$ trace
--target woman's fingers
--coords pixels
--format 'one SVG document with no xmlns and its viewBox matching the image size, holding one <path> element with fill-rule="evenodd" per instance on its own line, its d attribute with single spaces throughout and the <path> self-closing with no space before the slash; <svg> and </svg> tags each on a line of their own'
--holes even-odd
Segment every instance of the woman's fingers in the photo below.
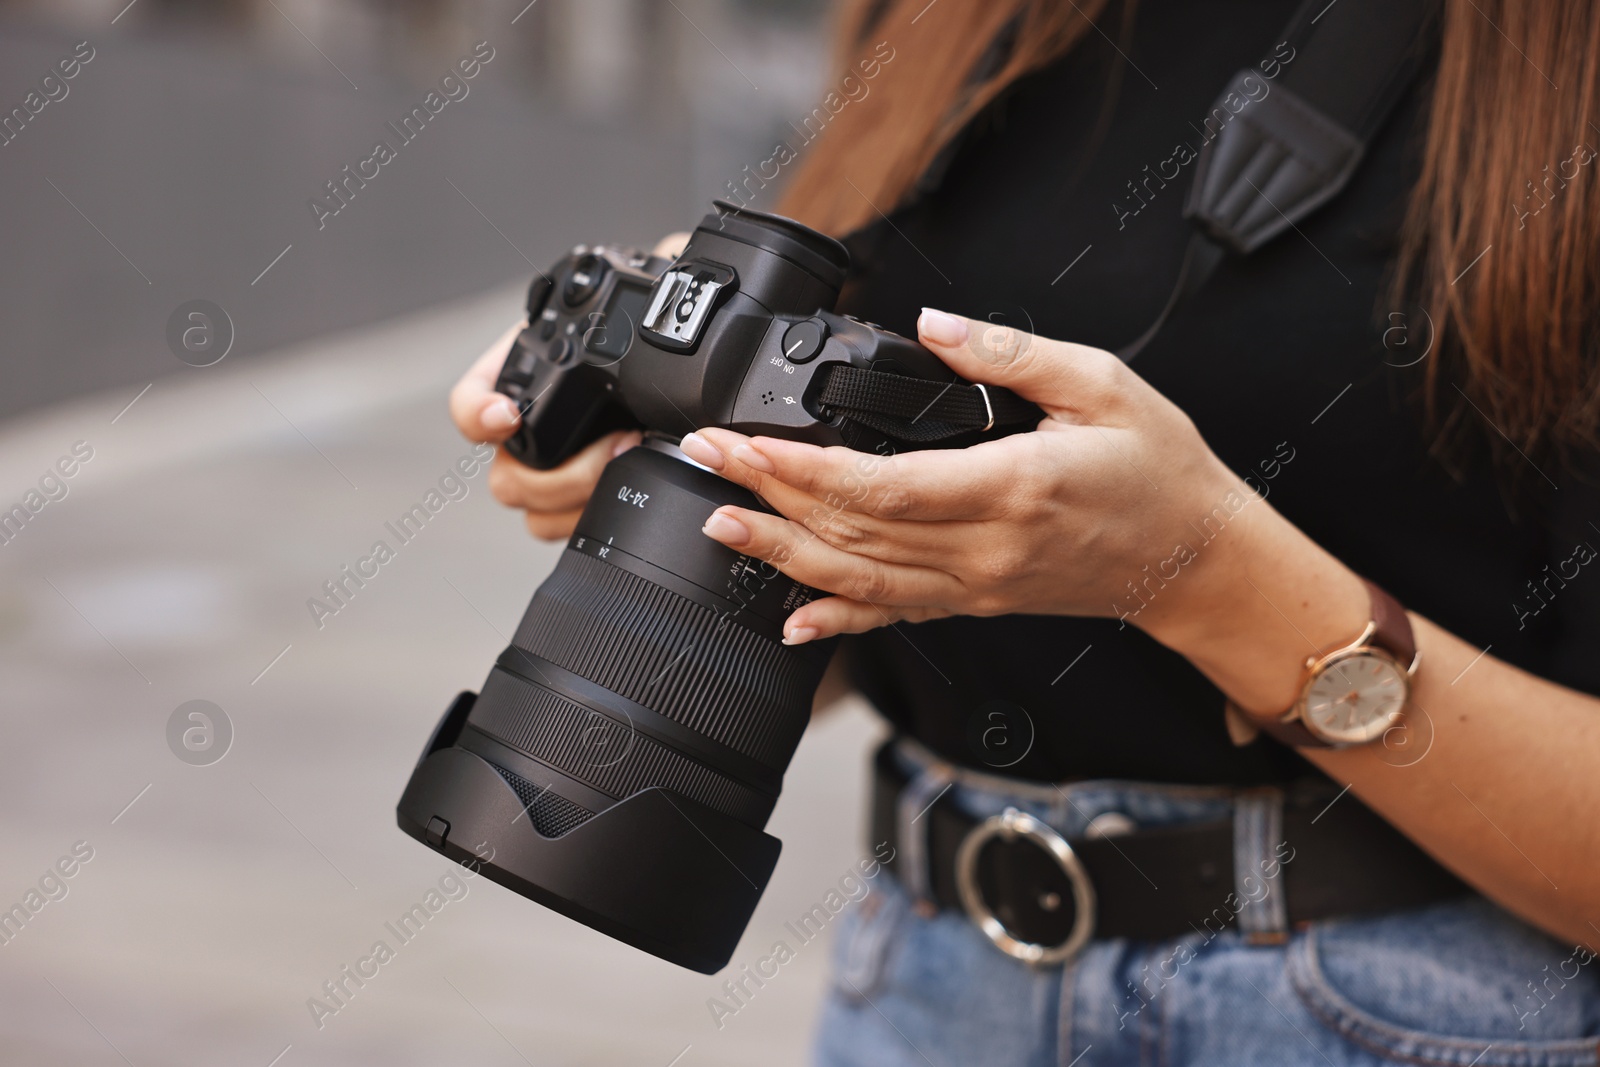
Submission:
<svg viewBox="0 0 1600 1067">
<path fill-rule="evenodd" d="M 519 322 L 488 348 L 473 364 L 452 389 L 449 400 L 450 413 L 460 432 L 471 441 L 498 443 L 511 435 L 520 420 L 516 406 L 510 399 L 494 390 L 495 381 L 516 337 L 525 326 Z"/>
<path fill-rule="evenodd" d="M 925 307 L 918 321 L 918 339 L 960 375 L 970 381 L 1003 386 L 1053 412 L 1075 412 L 1086 419 L 1106 411 L 1137 379 L 1121 360 L 1103 349 L 1038 337 L 1010 327 L 971 319 Z"/>
<path fill-rule="evenodd" d="M 616 455 L 638 444 L 642 438 L 638 431 L 618 431 L 597 440 L 555 468 L 542 471 L 529 468 L 504 451 L 498 453 L 489 471 L 488 486 L 491 494 L 502 504 L 549 516 L 572 512 L 574 520 L 590 497 L 605 465 Z"/>
<path fill-rule="evenodd" d="M 703 529 L 704 534 L 735 550 L 770 563 L 790 577 L 811 586 L 871 604 L 920 605 L 946 603 L 960 597 L 964 589 L 957 578 L 936 568 L 892 563 L 837 548 L 798 523 L 780 516 L 726 505 L 712 513 Z"/>
<path fill-rule="evenodd" d="M 902 521 L 874 513 L 873 500 L 850 499 L 850 491 L 810 493 L 789 483 L 782 472 L 770 474 L 749 463 L 771 465 L 748 447 L 732 447 L 719 472 L 730 480 L 752 488 L 776 511 L 837 548 L 890 563 L 941 567 L 960 558 L 963 549 L 984 532 L 976 521 Z M 703 436 L 691 435 L 683 440 L 690 457 L 715 458 L 706 450 L 713 448 Z M 908 517 L 922 517 L 938 512 L 953 511 L 936 502 Z M 725 446 L 743 436 L 724 431 L 712 431 Z M 817 484 L 826 490 L 827 481 L 818 477 Z M 887 499 L 877 501 L 879 505 L 894 506 Z M 819 454 L 825 450 L 802 445 Z"/>
<path fill-rule="evenodd" d="M 527 512 L 525 519 L 528 530 L 534 537 L 548 541 L 560 541 L 568 539 L 575 530 L 583 509 L 578 508 L 554 514 L 547 514 L 531 511 Z"/>
<path fill-rule="evenodd" d="M 830 508 L 887 520 L 944 520 L 980 517 L 1012 489 L 999 469 L 989 462 L 995 452 L 988 443 L 963 450 L 935 450 L 881 457 L 844 448 L 827 448 L 768 437 L 747 438 L 730 430 L 703 429 L 683 439 L 683 450 L 688 456 L 762 496 L 787 515 L 786 492 L 797 490 Z"/>
<path fill-rule="evenodd" d="M 797 491 L 835 512 L 849 512 L 891 522 L 977 519 L 994 513 L 997 505 L 1027 490 L 1018 477 L 1021 444 L 1011 438 L 958 450 L 930 450 L 882 456 L 841 447 L 823 447 L 766 437 L 749 439 L 731 431 L 708 427 L 686 437 L 680 445 L 690 457 L 752 490 L 792 517 L 795 513 L 789 498 Z"/>
<path fill-rule="evenodd" d="M 900 621 L 918 622 L 950 615 L 948 611 L 911 606 L 905 607 L 879 606 L 842 596 L 832 596 L 816 600 L 796 610 L 784 623 L 784 643 L 794 645 L 847 633 L 860 633 Z"/>
</svg>

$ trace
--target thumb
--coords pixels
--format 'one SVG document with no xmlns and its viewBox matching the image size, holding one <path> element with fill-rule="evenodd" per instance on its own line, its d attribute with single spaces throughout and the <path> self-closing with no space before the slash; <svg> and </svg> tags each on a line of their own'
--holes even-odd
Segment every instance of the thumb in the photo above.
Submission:
<svg viewBox="0 0 1600 1067">
<path fill-rule="evenodd" d="M 972 319 L 925 307 L 918 320 L 918 340 L 961 376 L 969 381 L 1002 386 L 1050 411 L 1074 410 L 1087 415 L 1101 410 L 1126 391 L 1131 373 L 1120 359 L 1103 349 L 1040 337 L 1006 326 Z"/>
</svg>

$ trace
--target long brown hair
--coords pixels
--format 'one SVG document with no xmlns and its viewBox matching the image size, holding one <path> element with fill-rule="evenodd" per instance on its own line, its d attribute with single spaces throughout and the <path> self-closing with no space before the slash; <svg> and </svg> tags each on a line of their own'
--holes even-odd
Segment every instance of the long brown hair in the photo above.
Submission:
<svg viewBox="0 0 1600 1067">
<path fill-rule="evenodd" d="M 1413 191 L 1387 305 L 1415 304 L 1427 313 L 1434 335 L 1422 393 L 1444 458 L 1474 425 L 1501 459 L 1600 448 L 1600 173 L 1592 166 L 1600 140 L 1600 6 L 1591 0 L 1441 0 L 1440 50 L 1419 182 Z M 901 203 L 950 138 L 1015 80 L 1057 59 L 1088 33 L 1116 31 L 1097 24 L 1109 0 L 935 0 L 844 0 L 840 21 L 841 59 L 846 66 L 881 40 L 893 43 L 897 57 L 878 77 L 870 104 L 841 111 L 829 132 L 803 157 L 779 209 L 828 232 L 845 233 Z M 1009 31 L 1015 42 L 999 64 L 992 63 L 994 41 Z"/>
</svg>

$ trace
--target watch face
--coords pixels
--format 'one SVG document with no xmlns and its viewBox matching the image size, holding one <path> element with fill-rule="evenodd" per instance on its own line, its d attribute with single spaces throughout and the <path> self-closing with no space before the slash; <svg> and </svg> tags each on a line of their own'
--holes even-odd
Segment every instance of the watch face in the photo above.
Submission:
<svg viewBox="0 0 1600 1067">
<path fill-rule="evenodd" d="M 1408 694 L 1409 679 L 1404 670 L 1389 658 L 1369 651 L 1358 651 L 1329 662 L 1310 681 L 1305 691 L 1302 720 L 1314 733 L 1335 744 L 1362 744 L 1380 737 L 1399 717 Z"/>
</svg>

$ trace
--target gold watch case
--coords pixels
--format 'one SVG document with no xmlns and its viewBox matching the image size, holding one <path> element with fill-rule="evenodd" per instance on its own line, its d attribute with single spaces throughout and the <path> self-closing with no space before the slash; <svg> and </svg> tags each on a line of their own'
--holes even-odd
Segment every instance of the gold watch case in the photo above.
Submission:
<svg viewBox="0 0 1600 1067">
<path fill-rule="evenodd" d="M 1321 655 L 1308 657 L 1305 663 L 1307 674 L 1298 698 L 1282 721 L 1297 721 L 1326 745 L 1341 748 L 1358 746 L 1376 741 L 1399 722 L 1410 695 L 1411 681 L 1421 656 L 1406 665 L 1385 649 L 1368 644 L 1376 631 L 1376 624 L 1370 621 L 1359 637 L 1348 645 Z"/>
</svg>

